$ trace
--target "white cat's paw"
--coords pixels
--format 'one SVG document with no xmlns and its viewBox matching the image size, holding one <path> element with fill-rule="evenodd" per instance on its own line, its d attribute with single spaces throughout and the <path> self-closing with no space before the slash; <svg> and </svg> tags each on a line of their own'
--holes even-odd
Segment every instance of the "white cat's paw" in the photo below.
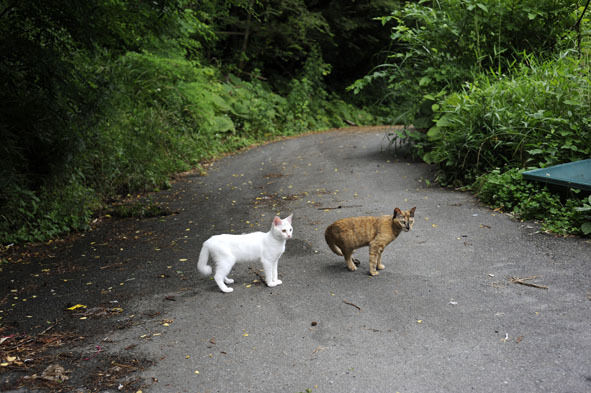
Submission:
<svg viewBox="0 0 591 393">
<path fill-rule="evenodd" d="M 233 288 L 225 287 L 227 288 L 220 288 L 223 292 L 228 293 L 229 293 L 233 292 Z"/>
<path fill-rule="evenodd" d="M 225 278 L 224 280 L 225 284 L 233 284 L 234 282 L 234 280 L 229 278 Z"/>
<path fill-rule="evenodd" d="M 276 282 L 267 282 L 267 286 L 270 287 L 274 287 L 278 285 L 278 283 Z"/>
<path fill-rule="evenodd" d="M 276 285 L 281 285 L 282 283 L 282 281 L 281 280 L 277 280 L 275 281 Z"/>
</svg>

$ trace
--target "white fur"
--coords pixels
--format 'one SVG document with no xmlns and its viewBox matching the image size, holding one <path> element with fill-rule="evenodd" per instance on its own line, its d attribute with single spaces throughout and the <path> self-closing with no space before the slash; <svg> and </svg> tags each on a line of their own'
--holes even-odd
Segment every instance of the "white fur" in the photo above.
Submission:
<svg viewBox="0 0 591 393">
<path fill-rule="evenodd" d="M 260 261 L 264 269 L 266 284 L 270 287 L 274 287 L 282 283 L 278 278 L 277 268 L 279 259 L 284 252 L 286 240 L 292 237 L 292 215 L 282 220 L 278 217 L 274 218 L 272 226 L 269 232 L 257 232 L 239 235 L 222 234 L 213 236 L 204 242 L 200 253 L 197 267 L 202 274 L 208 276 L 212 274 L 212 267 L 208 265 L 210 255 L 216 266 L 214 278 L 219 288 L 225 293 L 234 291 L 225 285 L 235 282 L 227 276 L 236 262 L 253 262 Z"/>
</svg>

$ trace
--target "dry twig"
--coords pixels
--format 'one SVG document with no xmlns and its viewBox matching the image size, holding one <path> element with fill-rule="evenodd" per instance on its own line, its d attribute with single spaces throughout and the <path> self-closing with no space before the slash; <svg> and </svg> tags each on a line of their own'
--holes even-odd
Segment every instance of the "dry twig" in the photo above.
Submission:
<svg viewBox="0 0 591 393">
<path fill-rule="evenodd" d="M 343 300 L 344 303 L 352 306 L 356 308 L 360 311 L 361 311 L 361 308 L 358 306 L 346 300 Z"/>
<path fill-rule="evenodd" d="M 531 276 L 529 277 L 522 278 L 516 277 L 512 277 L 510 278 L 510 282 L 526 286 L 542 289 L 548 289 L 548 287 L 543 285 L 536 284 L 528 282 L 526 281 L 532 280 L 537 278 L 537 276 Z"/>
</svg>

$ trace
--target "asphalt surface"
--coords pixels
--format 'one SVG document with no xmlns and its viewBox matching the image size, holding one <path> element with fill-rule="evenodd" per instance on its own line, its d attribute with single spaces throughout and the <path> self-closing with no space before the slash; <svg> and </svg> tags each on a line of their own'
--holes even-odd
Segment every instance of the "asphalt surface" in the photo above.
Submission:
<svg viewBox="0 0 591 393">
<path fill-rule="evenodd" d="M 176 182 L 171 190 L 150 196 L 175 214 L 162 217 L 138 219 L 102 218 L 96 229 L 76 238 L 35 249 L 20 263 L 2 264 L 2 337 L 12 332 L 42 333 L 71 332 L 80 339 L 52 349 L 46 363 L 62 363 L 68 372 L 68 391 L 82 391 L 206 392 L 591 392 L 591 244 L 585 239 L 556 237 L 542 233 L 534 222 L 520 222 L 479 204 L 470 194 L 440 188 L 433 183 L 433 167 L 393 157 L 386 138 L 387 128 L 337 130 L 274 142 L 215 162 L 207 168 L 207 176 L 188 175 Z M 261 284 L 261 265 L 235 264 L 232 273 L 234 293 L 223 294 L 212 279 L 199 276 L 195 267 L 202 242 L 213 234 L 267 231 L 275 214 L 285 217 L 293 212 L 294 235 L 278 265 L 282 285 L 271 289 Z M 334 221 L 346 216 L 391 214 L 396 206 L 404 210 L 416 206 L 415 225 L 386 248 L 382 260 L 386 268 L 376 277 L 369 277 L 367 247 L 355 252 L 362 265 L 355 273 L 347 270 L 343 258 L 333 254 L 324 243 L 324 228 Z M 38 384 L 22 386 L 22 377 L 43 371 L 45 364 L 34 359 L 28 369 L 5 367 L 0 372 L 4 391 L 34 391 L 48 388 Z M 113 373 L 113 364 L 130 369 L 130 373 Z M 87 307 L 67 310 L 78 303 Z"/>
</svg>

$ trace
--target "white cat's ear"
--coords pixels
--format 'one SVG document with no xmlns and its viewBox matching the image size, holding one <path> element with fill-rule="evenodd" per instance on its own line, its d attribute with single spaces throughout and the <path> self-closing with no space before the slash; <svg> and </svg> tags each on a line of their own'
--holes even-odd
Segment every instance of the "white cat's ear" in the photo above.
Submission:
<svg viewBox="0 0 591 393">
<path fill-rule="evenodd" d="M 279 218 L 281 217 L 275 216 L 273 221 L 273 225 L 276 226 L 278 226 L 282 224 L 282 220 Z"/>
<path fill-rule="evenodd" d="M 289 215 L 289 216 L 285 218 L 285 219 L 291 226 L 293 214 Z"/>
</svg>

